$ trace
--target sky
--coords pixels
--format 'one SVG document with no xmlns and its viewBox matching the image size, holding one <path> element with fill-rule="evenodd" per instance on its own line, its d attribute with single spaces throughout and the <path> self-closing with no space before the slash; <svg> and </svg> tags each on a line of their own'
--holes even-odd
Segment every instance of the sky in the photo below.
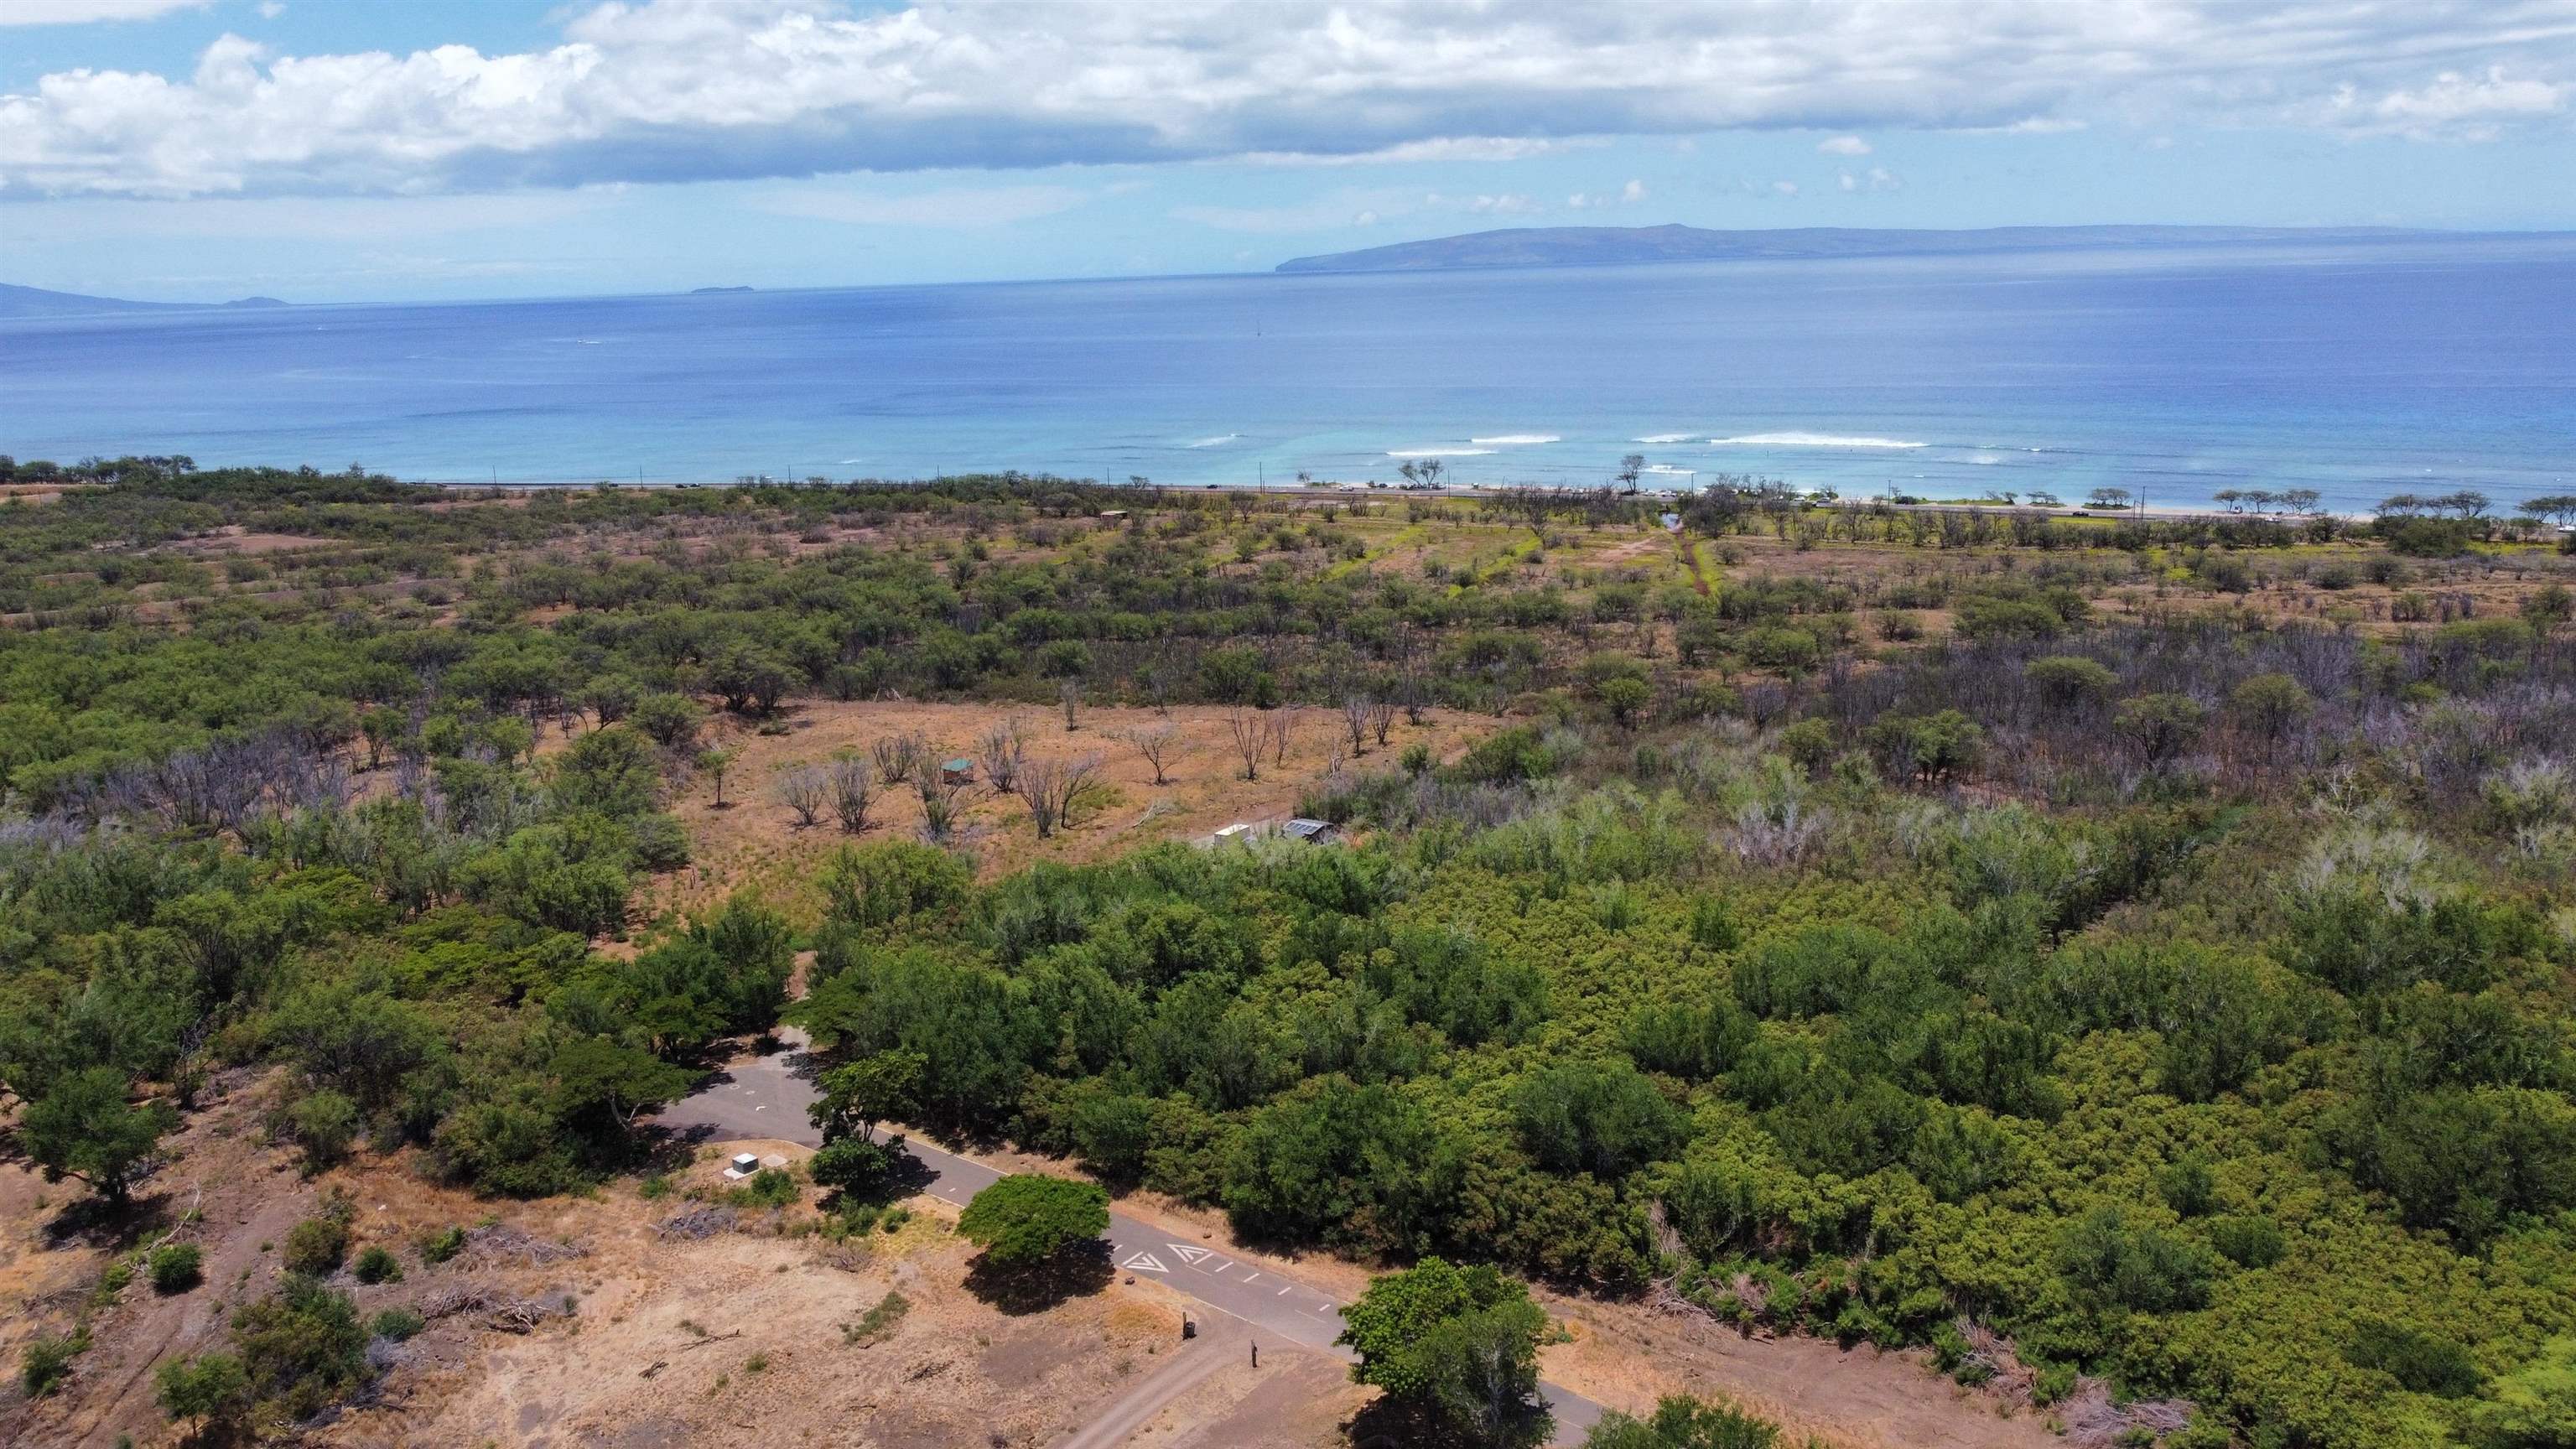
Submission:
<svg viewBox="0 0 2576 1449">
<path fill-rule="evenodd" d="M 1265 270 L 1292 257 L 1505 226 L 1956 227 L 2097 222 L 2576 229 L 2576 0 L 947 0 L 908 7 L 840 0 L 419 0 L 0 0 L 0 281 L 162 301 L 273 295 L 299 301 L 503 297 Z"/>
</svg>

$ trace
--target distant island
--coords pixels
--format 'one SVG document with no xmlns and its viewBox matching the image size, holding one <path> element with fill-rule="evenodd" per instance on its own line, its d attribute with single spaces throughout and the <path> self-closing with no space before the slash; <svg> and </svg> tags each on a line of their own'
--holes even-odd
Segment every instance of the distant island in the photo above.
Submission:
<svg viewBox="0 0 2576 1449">
<path fill-rule="evenodd" d="M 154 302 L 91 296 L 10 284 L 0 284 L 0 319 L 47 318 L 145 311 L 177 311 L 285 307 L 292 304 L 262 295 L 218 303 Z"/>
<path fill-rule="evenodd" d="M 754 292 L 754 288 L 747 285 L 736 285 L 734 286 L 711 286 L 692 289 L 689 295 L 716 295 Z"/>
<path fill-rule="evenodd" d="M 2203 226 L 2110 225 L 1939 230 L 1808 228 L 1757 230 L 1714 230 L 1668 224 L 1640 228 L 1572 227 L 1502 229 L 1291 259 L 1274 268 L 1280 274 L 1601 265 L 1741 259 L 1797 259 L 2129 247 L 2223 246 L 2266 243 L 2381 242 L 2460 235 L 2392 228 L 2282 228 Z"/>
</svg>

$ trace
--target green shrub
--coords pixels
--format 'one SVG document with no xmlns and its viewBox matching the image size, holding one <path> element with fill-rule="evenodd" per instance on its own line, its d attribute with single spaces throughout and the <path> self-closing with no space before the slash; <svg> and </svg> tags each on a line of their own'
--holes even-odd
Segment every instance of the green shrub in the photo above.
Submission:
<svg viewBox="0 0 2576 1449">
<path fill-rule="evenodd" d="M 731 1190 L 727 1199 L 735 1206 L 772 1208 L 783 1207 L 798 1201 L 801 1195 L 801 1184 L 794 1174 L 784 1169 L 764 1168 Z"/>
<path fill-rule="evenodd" d="M 1820 719 L 1802 719 L 1781 730 L 1778 743 L 1784 755 L 1800 769 L 1811 775 L 1821 775 L 1831 763 L 1835 752 L 1835 742 L 1831 725 Z"/>
<path fill-rule="evenodd" d="M 856 1322 L 842 1326 L 845 1344 L 851 1346 L 867 1346 L 888 1335 L 909 1311 L 909 1302 L 900 1292 L 890 1291 Z"/>
<path fill-rule="evenodd" d="M 316 1173 L 343 1160 L 362 1127 L 357 1103 L 341 1092 L 325 1089 L 309 1093 L 292 1105 L 287 1114 L 291 1136 L 304 1152 L 306 1173 Z"/>
<path fill-rule="evenodd" d="M 167 1243 L 153 1250 L 148 1259 L 148 1276 L 156 1291 L 167 1294 L 185 1291 L 197 1285 L 202 1280 L 202 1251 L 194 1244 Z"/>
<path fill-rule="evenodd" d="M 399 1261 L 392 1252 L 382 1245 L 370 1244 L 358 1254 L 353 1267 L 354 1276 L 362 1283 L 371 1285 L 400 1281 L 403 1275 Z"/>
<path fill-rule="evenodd" d="M 71 1335 L 39 1335 L 29 1340 L 22 1353 L 20 1376 L 22 1388 L 29 1398 L 48 1396 L 68 1376 L 72 1360 L 88 1346 L 84 1332 Z"/>
<path fill-rule="evenodd" d="M 241 1360 L 231 1353 L 211 1352 L 199 1356 L 166 1361 L 156 1371 L 156 1398 L 164 1410 L 174 1420 L 202 1419 L 216 1423 L 228 1421 L 246 1407 L 250 1392 L 249 1376 Z"/>
<path fill-rule="evenodd" d="M 340 1267 L 348 1246 L 348 1232 L 345 1226 L 327 1217 L 315 1217 L 297 1223 L 287 1237 L 281 1261 L 288 1272 L 325 1277 Z"/>
<path fill-rule="evenodd" d="M 456 1256 L 466 1246 L 467 1232 L 462 1226 L 452 1225 L 422 1238 L 419 1248 L 420 1255 L 425 1263 L 433 1265 L 444 1264 Z"/>
<path fill-rule="evenodd" d="M 374 1317 L 370 1325 L 371 1337 L 400 1342 L 415 1336 L 425 1328 L 425 1320 L 421 1314 L 408 1308 L 396 1307 L 383 1310 Z"/>
</svg>

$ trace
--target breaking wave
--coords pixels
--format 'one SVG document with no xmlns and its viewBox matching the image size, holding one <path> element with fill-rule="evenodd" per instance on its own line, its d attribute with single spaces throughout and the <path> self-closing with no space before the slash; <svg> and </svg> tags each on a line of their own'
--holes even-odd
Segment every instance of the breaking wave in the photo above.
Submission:
<svg viewBox="0 0 2576 1449">
<path fill-rule="evenodd" d="M 1799 431 L 1786 431 L 1710 439 L 1713 446 L 1852 448 L 1910 450 L 1929 446 L 1924 442 L 1865 436 L 1833 435 Z"/>
</svg>

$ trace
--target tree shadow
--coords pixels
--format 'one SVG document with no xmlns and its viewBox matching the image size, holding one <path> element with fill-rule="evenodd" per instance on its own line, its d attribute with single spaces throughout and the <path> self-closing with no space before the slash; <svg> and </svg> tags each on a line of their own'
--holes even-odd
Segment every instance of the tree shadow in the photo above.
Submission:
<svg viewBox="0 0 2576 1449">
<path fill-rule="evenodd" d="M 1341 1426 L 1350 1449 L 1425 1449 L 1501 1445 L 1511 1449 L 1538 1449 L 1552 1441 L 1555 1426 L 1551 1415 L 1541 1406 L 1505 1425 L 1499 1435 L 1477 1435 L 1463 1432 L 1459 1425 L 1410 1402 L 1383 1394 L 1355 1411 Z"/>
<path fill-rule="evenodd" d="M 694 1163 L 698 1149 L 718 1135 L 714 1125 L 701 1123 L 675 1129 L 651 1124 L 639 1127 L 633 1135 L 636 1146 L 634 1161 L 644 1172 L 669 1174 L 681 1171 Z"/>
<path fill-rule="evenodd" d="M 1006 1315 L 1021 1316 L 1049 1311 L 1078 1296 L 1088 1296 L 1104 1290 L 1114 1278 L 1110 1247 L 1105 1239 L 1076 1246 L 1034 1265 L 996 1265 L 987 1254 L 978 1254 L 971 1263 L 964 1285 L 976 1298 Z"/>
<path fill-rule="evenodd" d="M 40 1226 L 47 1248 L 56 1249 L 77 1245 L 115 1253 L 132 1247 L 150 1233 L 170 1225 L 179 1216 L 178 1189 L 153 1184 L 147 1176 L 137 1180 L 130 1196 L 120 1206 L 72 1178 L 62 1180 L 77 1193 Z"/>
</svg>

